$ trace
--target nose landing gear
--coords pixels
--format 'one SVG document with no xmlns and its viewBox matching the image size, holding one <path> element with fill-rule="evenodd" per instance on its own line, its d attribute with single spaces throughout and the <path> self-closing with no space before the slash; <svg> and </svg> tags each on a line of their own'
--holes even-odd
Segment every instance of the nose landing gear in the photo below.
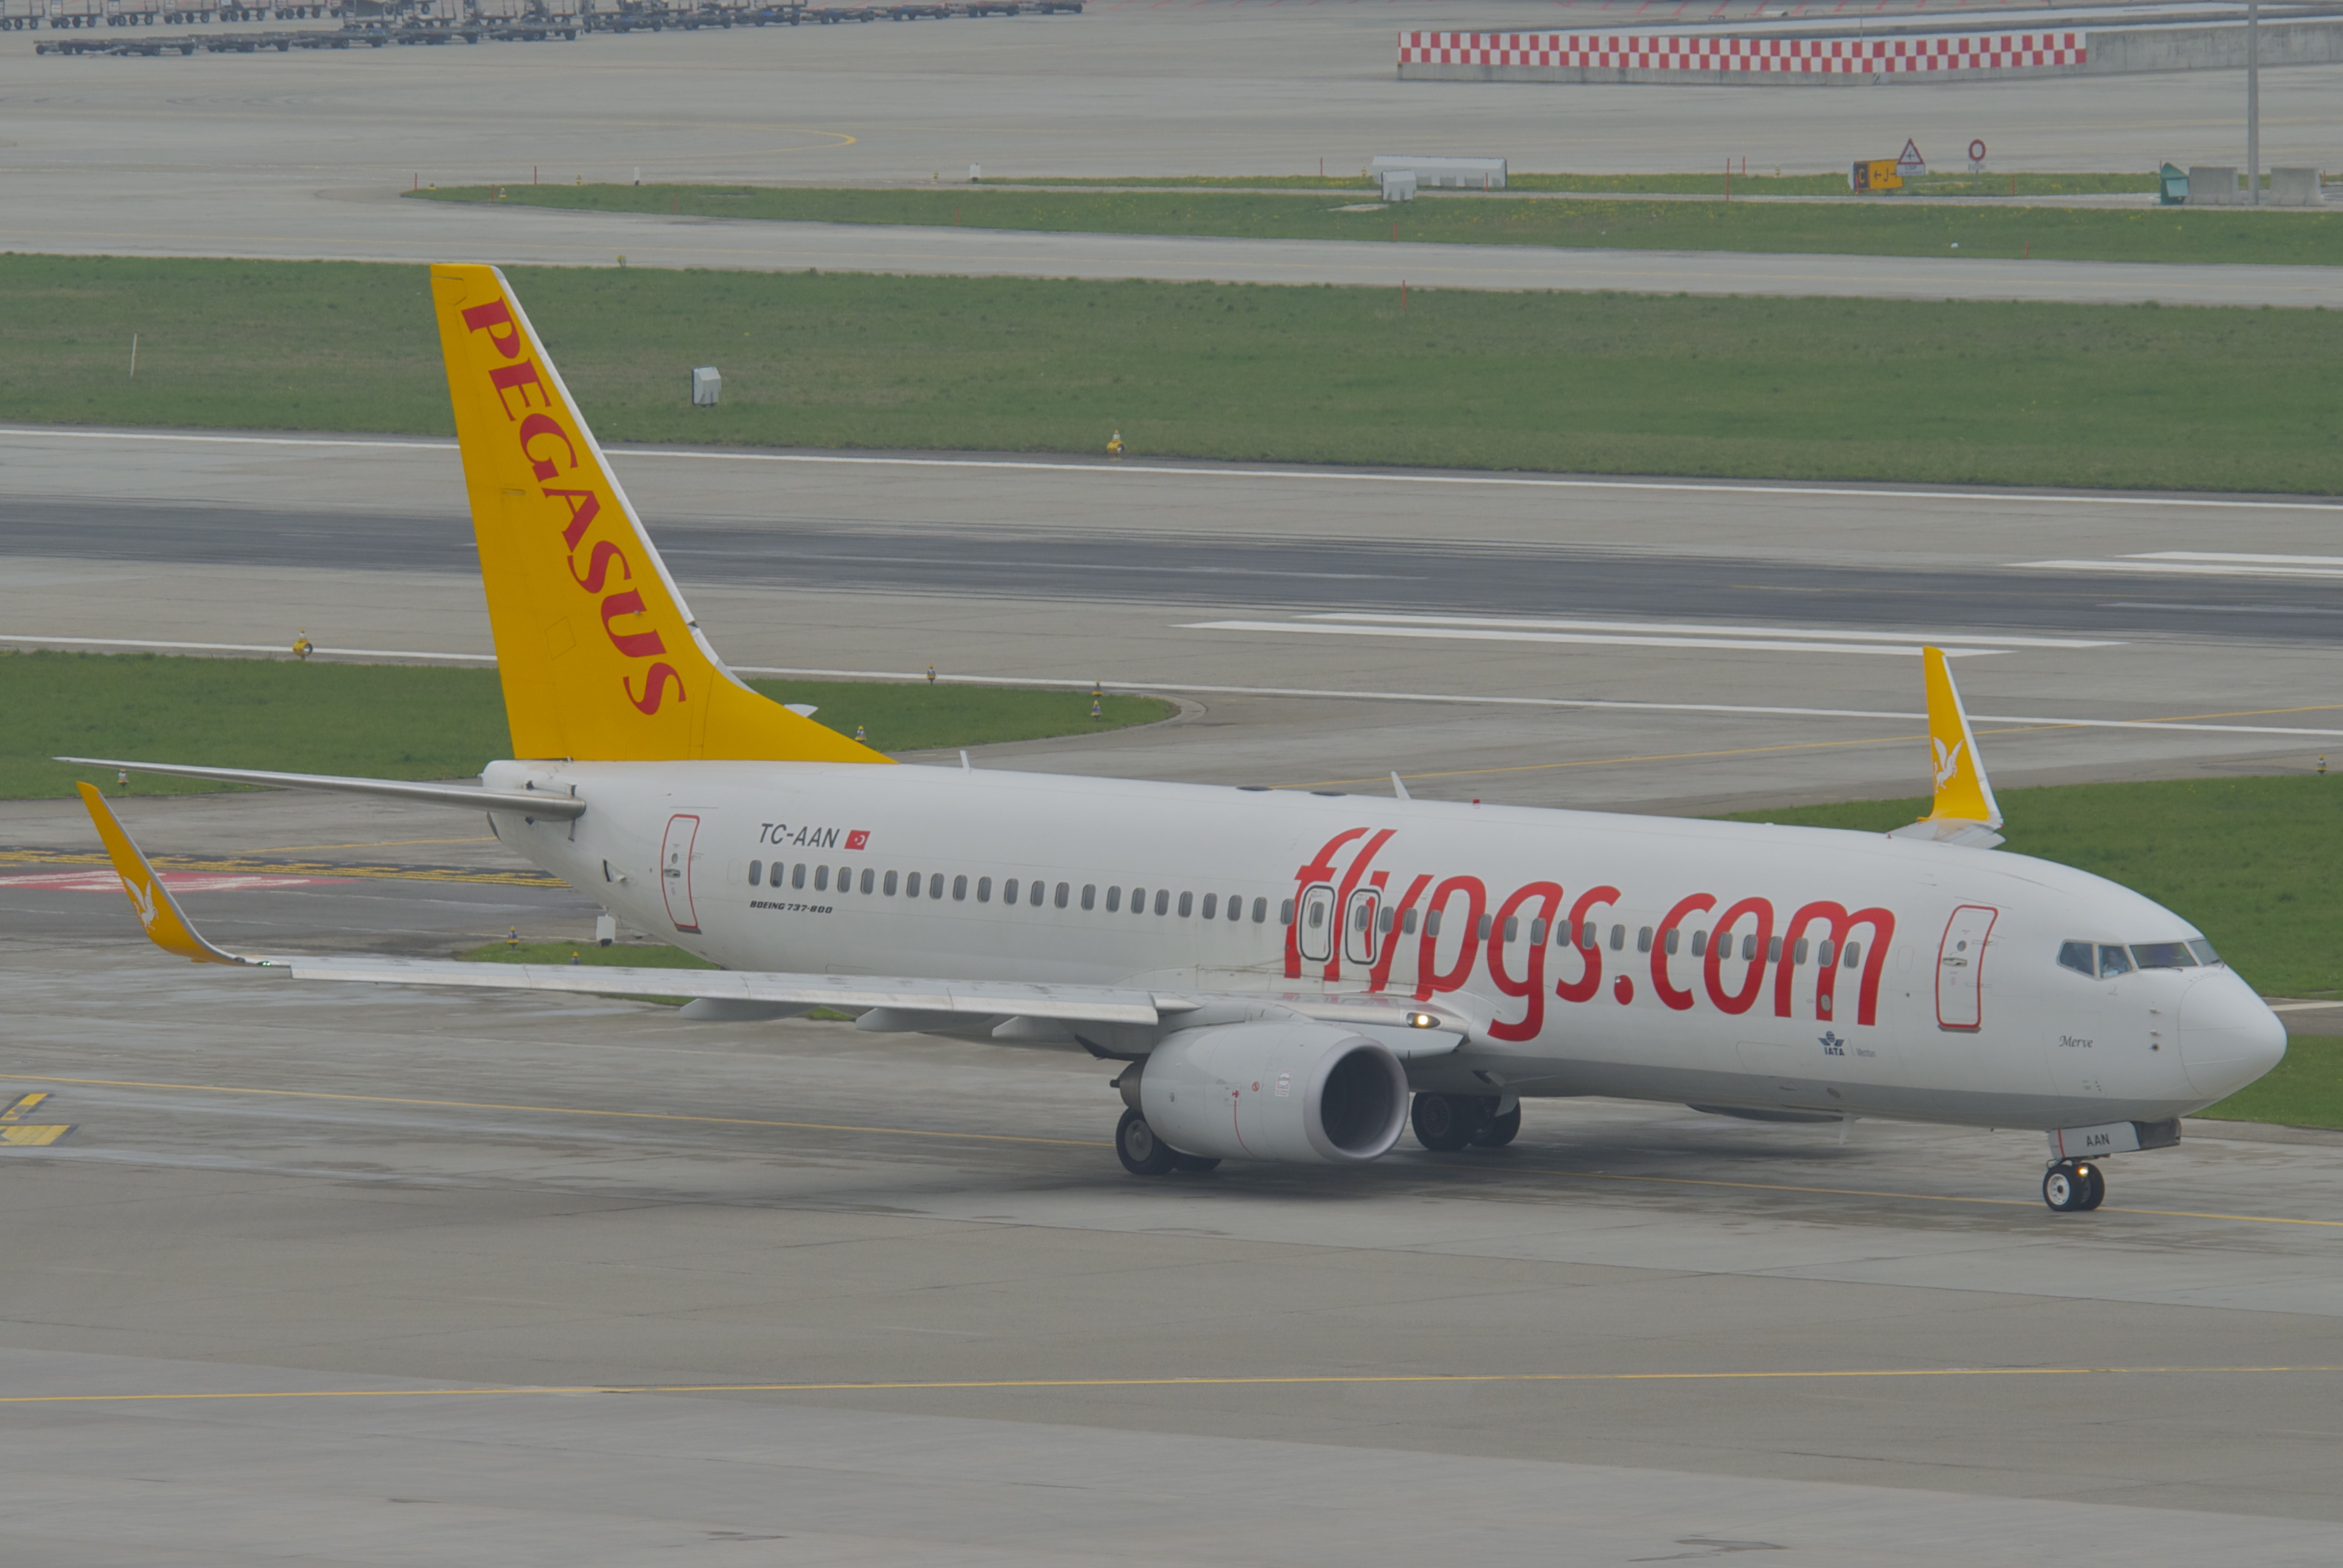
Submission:
<svg viewBox="0 0 2343 1568">
<path fill-rule="evenodd" d="M 2050 1164 L 2042 1181 L 2045 1203 L 2054 1211 L 2060 1213 L 2087 1211 L 2099 1208 L 2107 1191 L 2104 1172 L 2097 1164 L 2085 1161 L 2066 1160 Z"/>
</svg>

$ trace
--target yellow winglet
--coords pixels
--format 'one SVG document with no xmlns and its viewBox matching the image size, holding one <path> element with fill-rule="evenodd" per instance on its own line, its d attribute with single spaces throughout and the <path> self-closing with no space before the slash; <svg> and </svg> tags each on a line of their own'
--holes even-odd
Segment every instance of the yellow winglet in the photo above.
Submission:
<svg viewBox="0 0 2343 1568">
<path fill-rule="evenodd" d="M 1977 823 L 1991 830 L 2004 822 L 1977 752 L 1975 739 L 1951 675 L 1946 654 L 1936 647 L 1924 648 L 1926 702 L 1934 789 L 1932 812 L 1921 821 Z"/>
<path fill-rule="evenodd" d="M 161 879 L 126 831 L 96 788 L 84 781 L 76 785 L 126 892 L 147 936 L 162 950 L 198 963 L 246 964 L 257 962 L 219 950 L 196 933 Z"/>
</svg>

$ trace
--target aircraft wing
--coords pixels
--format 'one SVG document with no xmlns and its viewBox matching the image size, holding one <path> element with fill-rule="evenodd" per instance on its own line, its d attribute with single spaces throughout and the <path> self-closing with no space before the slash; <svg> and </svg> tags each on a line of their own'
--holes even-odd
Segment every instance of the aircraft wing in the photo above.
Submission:
<svg viewBox="0 0 2343 1568">
<path fill-rule="evenodd" d="M 510 810 L 554 819 L 574 819 L 585 814 L 586 803 L 570 796 L 498 790 L 481 787 L 439 783 L 58 756 L 54 761 L 254 786 L 347 792 L 488 810 Z"/>
<path fill-rule="evenodd" d="M 1160 1025 L 1222 1000 L 1353 1025 L 1383 1040 L 1403 1057 L 1453 1050 L 1472 1030 L 1472 1023 L 1449 1008 L 1362 995 L 1219 996 L 1168 993 L 1147 988 L 734 970 L 384 960 L 363 957 L 248 956 L 226 951 L 199 934 L 94 785 L 77 787 L 142 926 L 158 947 L 192 961 L 269 969 L 300 980 L 684 998 L 797 1009 L 818 1007 L 880 1016 L 886 1030 L 929 1030 L 951 1028 L 954 1020 L 1008 1019 L 1067 1023 Z"/>
</svg>

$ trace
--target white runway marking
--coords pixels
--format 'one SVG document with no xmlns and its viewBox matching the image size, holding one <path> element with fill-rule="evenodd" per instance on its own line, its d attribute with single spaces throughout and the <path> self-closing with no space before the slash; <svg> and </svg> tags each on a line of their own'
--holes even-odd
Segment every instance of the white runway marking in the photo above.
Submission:
<svg viewBox="0 0 2343 1568">
<path fill-rule="evenodd" d="M 1910 632 L 1875 632 L 1822 628 L 1475 616 L 1382 612 L 1316 612 L 1301 618 L 1305 620 L 1436 627 L 1482 627 L 1503 629 L 1582 631 L 1648 634 L 1677 634 L 1703 637 L 1748 637 L 1775 640 L 1785 638 L 1820 638 L 1835 642 L 1922 643 L 1947 644 L 1947 638 Z M 1948 642 L 1978 646 L 2079 648 L 2122 646 L 2112 641 L 1996 634 L 1986 637 L 1955 637 Z"/>
<path fill-rule="evenodd" d="M 1591 646 L 1637 647 L 1774 653 L 1920 657 L 1924 648 L 1919 643 L 1880 643 L 1849 640 L 1811 640 L 1778 638 L 1742 638 L 1552 631 L 1444 627 L 1308 623 L 1234 619 L 1181 624 L 1180 628 L 1229 631 Z M 2002 648 L 1945 646 L 1946 657 L 1988 656 L 2010 650 Z"/>
<path fill-rule="evenodd" d="M 1416 473 L 1320 468 L 1241 467 L 1065 460 L 856 456 L 611 446 L 603 449 L 612 457 L 864 467 L 1091 473 L 1114 472 L 1161 476 L 1357 483 L 1954 501 L 2002 505 L 2042 505 L 2324 512 L 2343 514 L 2343 502 L 1902 488 L 1495 474 Z M 453 440 L 327 437 L 278 437 L 0 427 L 0 437 L 143 442 L 456 451 Z"/>
<path fill-rule="evenodd" d="M 2029 568 L 2203 577 L 2237 577 L 2330 579 L 2343 578 L 2343 556 L 2320 556 L 2174 550 L 2152 552 L 2106 559 L 2051 559 L 2013 563 Z"/>
<path fill-rule="evenodd" d="M 1240 696 L 1589 710 L 1885 720 L 1920 723 L 1927 717 L 1921 712 L 1759 705 L 1651 702 L 1624 699 L 1477 695 L 1363 689 L 1275 688 L 1199 683 L 1106 679 L 1101 683 L 1108 691 Z M 2243 725 L 2160 719 L 2122 720 L 2060 716 L 1972 714 L 1975 723 L 2055 728 L 2162 730 L 2343 739 L 2343 729 Z M 40 647 L 133 647 L 196 651 L 285 651 L 273 646 L 0 635 L 0 641 Z M 730 666 L 738 676 L 924 683 L 926 671 L 784 667 Z M 939 673 L 938 683 L 1071 689 L 1091 688 L 1093 680 L 1040 677 Z M 426 659 L 494 664 L 493 655 L 356 649 L 318 649 L 345 657 Z"/>
</svg>

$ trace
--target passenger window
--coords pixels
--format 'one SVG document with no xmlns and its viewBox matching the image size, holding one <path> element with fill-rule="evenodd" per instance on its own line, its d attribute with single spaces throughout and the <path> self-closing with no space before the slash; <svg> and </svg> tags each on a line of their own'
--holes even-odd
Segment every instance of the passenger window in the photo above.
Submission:
<svg viewBox="0 0 2343 1568">
<path fill-rule="evenodd" d="M 2078 941 L 2067 941 L 2061 944 L 2057 958 L 2059 964 L 2088 978 L 2096 976 L 2096 957 L 2093 944 Z"/>
<path fill-rule="evenodd" d="M 1290 927 L 1293 922 L 1293 900 L 1289 899 L 1281 901 L 1279 918 L 1281 925 Z M 1265 900 L 1257 899 L 1255 922 L 1260 924 L 1262 920 L 1261 910 Z"/>
<path fill-rule="evenodd" d="M 1395 922 L 1396 910 L 1387 906 L 1380 911 L 1377 921 L 1378 929 L 1381 932 L 1387 933 L 1392 930 Z"/>
<path fill-rule="evenodd" d="M 1418 928 L 1419 919 L 1418 913 L 1413 908 L 1405 911 L 1402 923 L 1403 935 L 1414 935 Z"/>
<path fill-rule="evenodd" d="M 1705 930 L 1694 931 L 1691 945 L 1691 955 L 1696 958 L 1704 956 L 1706 950 L 1708 934 Z"/>
<path fill-rule="evenodd" d="M 2207 940 L 2197 939 L 2188 943 L 2200 963 L 2208 966 L 2219 964 L 2221 960 L 2212 944 Z"/>
<path fill-rule="evenodd" d="M 1503 940 L 1510 944 L 1518 939 L 1519 930 L 1518 917 L 1507 917 L 1503 926 Z"/>
<path fill-rule="evenodd" d="M 1178 912 L 1182 918 L 1190 917 L 1193 911 L 1194 897 L 1192 892 L 1183 891 L 1179 895 Z"/>
<path fill-rule="evenodd" d="M 1243 900 L 1242 895 L 1230 895 L 1227 901 L 1227 919 L 1232 922 L 1239 920 L 1242 918 Z M 1256 915 L 1256 922 L 1261 919 Z"/>
<path fill-rule="evenodd" d="M 1440 933 L 1442 924 L 1443 911 L 1435 908 L 1426 915 L 1424 929 L 1427 936 L 1436 939 Z"/>
<path fill-rule="evenodd" d="M 964 901 L 967 896 L 968 887 L 968 879 L 964 873 L 953 877 L 952 896 L 956 901 Z"/>
<path fill-rule="evenodd" d="M 748 882 L 749 886 L 754 887 L 760 885 L 762 871 L 762 861 L 751 859 L 749 866 Z"/>
<path fill-rule="evenodd" d="M 1093 910 L 1095 905 L 1096 885 L 1085 885 L 1081 895 L 1081 908 L 1086 911 Z M 1061 893 L 1061 903 L 1064 901 Z"/>
<path fill-rule="evenodd" d="M 1492 929 L 1492 917 L 1484 912 L 1479 918 L 1475 932 L 1475 940 L 1485 942 L 1488 939 Z"/>
<path fill-rule="evenodd" d="M 931 900 L 940 900 L 943 897 L 944 873 L 930 873 L 928 881 L 928 897 Z"/>
<path fill-rule="evenodd" d="M 1832 940 L 1825 939 L 1819 942 L 1817 952 L 1817 961 L 1818 967 L 1826 969 L 1832 967 L 1835 960 L 1835 946 Z"/>
<path fill-rule="evenodd" d="M 1208 892 L 1203 898 L 1201 913 L 1202 920 L 1210 920 L 1217 918 L 1217 894 Z"/>
<path fill-rule="evenodd" d="M 1067 908 L 1069 901 L 1070 883 L 1061 882 L 1056 885 L 1054 899 L 1054 906 L 1061 910 Z M 1085 903 L 1086 908 L 1088 900 L 1086 895 Z"/>
<path fill-rule="evenodd" d="M 1807 939 L 1801 938 L 1795 944 L 1793 950 L 1793 966 L 1803 966 L 1808 961 L 1809 945 Z"/>
<path fill-rule="evenodd" d="M 1842 966 L 1851 969 L 1855 967 L 1861 960 L 1862 943 L 1857 942 L 1848 942 L 1842 956 Z"/>
<path fill-rule="evenodd" d="M 992 879 L 989 877 L 979 878 L 977 888 L 977 901 L 983 903 L 990 902 L 992 889 Z"/>
<path fill-rule="evenodd" d="M 829 879 L 829 868 L 825 866 L 815 867 L 814 888 L 815 891 L 822 891 L 827 890 Z"/>
<path fill-rule="evenodd" d="M 1045 885 L 1041 879 L 1036 879 L 1031 884 L 1029 901 L 1031 907 L 1039 908 L 1042 906 L 1045 895 Z M 1064 898 L 1062 884 L 1059 900 L 1062 904 Z"/>
<path fill-rule="evenodd" d="M 905 897 L 916 899 L 921 896 L 923 874 L 915 871 L 907 875 L 905 886 Z"/>
<path fill-rule="evenodd" d="M 1131 890 L 1131 911 L 1135 916 L 1145 913 L 1147 890 L 1142 887 L 1134 887 Z"/>
<path fill-rule="evenodd" d="M 1611 930 L 1609 946 L 1613 951 L 1623 950 L 1624 943 L 1625 929 L 1623 925 L 1614 925 Z"/>
<path fill-rule="evenodd" d="M 791 886 L 795 889 L 803 889 L 805 885 L 807 869 L 804 864 L 799 863 L 793 866 L 791 873 Z"/>
<path fill-rule="evenodd" d="M 1756 955 L 1756 935 L 1753 932 L 1744 936 L 1742 940 L 1741 956 L 1745 961 L 1754 960 Z"/>
<path fill-rule="evenodd" d="M 1265 923 L 1267 916 L 1267 900 L 1257 896 L 1253 901 L 1252 917 L 1252 922 L 1257 925 Z M 1290 912 L 1285 918 L 1290 922 Z"/>
<path fill-rule="evenodd" d="M 1645 927 L 1639 930 L 1637 937 L 1637 950 L 1639 953 L 1648 953 L 1652 949 L 1654 933 L 1653 928 Z"/>
<path fill-rule="evenodd" d="M 2133 967 L 2130 958 L 2122 946 L 2103 945 L 2098 948 L 2100 978 L 2110 978 L 2129 972 Z"/>
<path fill-rule="evenodd" d="M 1546 939 L 1548 927 L 1546 921 L 1541 918 L 1532 920 L 1530 930 L 1530 941 L 1533 946 L 1543 946 Z"/>
<path fill-rule="evenodd" d="M 1018 879 L 1009 879 L 1004 883 L 1002 898 L 1004 904 L 1013 905 L 1018 902 L 1021 885 Z"/>
<path fill-rule="evenodd" d="M 871 869 L 867 868 L 861 871 L 860 891 L 867 896 L 873 891 L 875 872 Z"/>
<path fill-rule="evenodd" d="M 1159 916 L 1166 914 L 1169 902 L 1168 890 L 1158 889 L 1155 894 L 1154 902 L 1154 913 Z"/>
<path fill-rule="evenodd" d="M 1663 944 L 1665 953 L 1672 956 L 1679 951 L 1681 930 L 1672 926 L 1665 933 Z"/>
<path fill-rule="evenodd" d="M 1309 928 L 1314 930 L 1322 924 L 1326 911 L 1325 904 L 1317 900 L 1312 900 L 1309 910 Z M 1286 918 L 1290 924 L 1290 915 Z"/>
<path fill-rule="evenodd" d="M 1579 933 L 1582 950 L 1591 951 L 1595 950 L 1598 944 L 1598 936 L 1596 925 L 1592 920 L 1582 923 Z"/>
<path fill-rule="evenodd" d="M 1121 889 L 1120 885 L 1110 885 L 1106 891 L 1105 911 L 1111 913 L 1119 912 L 1121 907 Z M 1087 907 L 1088 900 L 1086 891 L 1085 902 Z"/>
<path fill-rule="evenodd" d="M 899 890 L 899 873 L 892 869 L 884 874 L 883 886 L 884 896 L 894 897 Z"/>
<path fill-rule="evenodd" d="M 1767 946 L 1767 961 L 1772 962 L 1778 962 L 1782 955 L 1783 946 L 1783 939 L 1779 936 L 1774 936 L 1769 939 Z"/>
<path fill-rule="evenodd" d="M 853 876 L 853 867 L 840 866 L 837 872 L 837 888 L 841 894 L 852 890 Z"/>
</svg>

